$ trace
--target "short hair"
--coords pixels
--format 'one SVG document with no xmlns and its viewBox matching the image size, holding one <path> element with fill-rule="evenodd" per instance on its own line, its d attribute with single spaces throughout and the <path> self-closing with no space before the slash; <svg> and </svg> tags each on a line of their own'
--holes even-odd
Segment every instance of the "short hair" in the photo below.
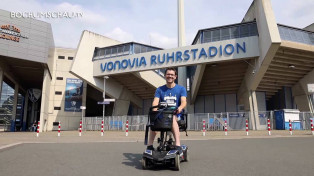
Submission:
<svg viewBox="0 0 314 176">
<path fill-rule="evenodd" d="M 170 68 L 166 68 L 165 72 L 165 76 L 168 70 L 174 71 L 176 76 L 177 76 L 177 72 L 176 68 L 172 67 L 168 67 Z"/>
</svg>

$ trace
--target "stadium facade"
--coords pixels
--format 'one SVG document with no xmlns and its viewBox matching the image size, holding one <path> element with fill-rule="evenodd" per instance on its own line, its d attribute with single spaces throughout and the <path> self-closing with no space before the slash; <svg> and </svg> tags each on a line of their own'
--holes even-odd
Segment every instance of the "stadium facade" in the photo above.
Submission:
<svg viewBox="0 0 314 176">
<path fill-rule="evenodd" d="M 253 129 L 265 129 L 258 119 L 266 111 L 282 109 L 295 109 L 313 112 L 313 105 L 307 84 L 314 84 L 314 23 L 303 29 L 277 23 L 270 0 L 254 0 L 240 23 L 199 30 L 191 45 L 165 50 L 161 48 L 134 42 L 122 43 L 116 40 L 88 31 L 83 31 L 77 49 L 55 48 L 51 24 L 31 18 L 11 18 L 8 11 L 0 10 L 0 88 L 1 94 L 0 117 L 2 128 L 8 131 L 26 131 L 31 129 L 34 122 L 41 121 L 40 131 L 50 131 L 55 129 L 57 123 L 61 121 L 63 130 L 76 130 L 80 121 L 83 116 L 94 117 L 103 115 L 107 116 L 146 115 L 151 105 L 155 89 L 165 83 L 163 70 L 168 67 L 178 67 L 185 68 L 187 72 L 179 72 L 178 77 L 185 80 L 188 93 L 188 105 L 187 109 L 190 114 L 203 113 L 223 113 L 228 112 L 236 117 L 241 112 L 248 112 L 251 125 Z M 103 105 L 97 102 L 106 102 L 106 110 L 103 113 Z M 108 103 L 106 99 L 115 99 Z"/>
</svg>

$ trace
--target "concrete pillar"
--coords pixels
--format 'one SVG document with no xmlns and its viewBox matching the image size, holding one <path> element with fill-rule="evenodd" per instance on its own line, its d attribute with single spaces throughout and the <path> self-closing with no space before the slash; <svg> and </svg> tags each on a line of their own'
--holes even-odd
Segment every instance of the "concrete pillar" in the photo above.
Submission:
<svg viewBox="0 0 314 176">
<path fill-rule="evenodd" d="M 36 102 L 32 102 L 31 110 L 31 114 L 29 124 L 30 125 L 34 123 L 35 123 L 35 120 L 37 125 L 37 120 L 35 116 L 36 114 L 35 110 L 35 106 Z"/>
<path fill-rule="evenodd" d="M 185 31 L 184 14 L 184 0 L 178 0 L 178 47 L 186 46 Z M 178 67 L 178 84 L 184 86 L 186 89 L 187 87 L 187 68 L 185 67 Z"/>
<path fill-rule="evenodd" d="M 9 131 L 13 132 L 15 131 L 15 127 L 16 113 L 17 105 L 18 95 L 19 85 L 17 84 L 15 84 L 14 94 L 13 107 L 12 113 L 11 124 L 11 130 Z"/>
<path fill-rule="evenodd" d="M 83 87 L 82 102 L 82 106 L 86 106 L 87 92 L 87 83 L 85 80 L 83 83 Z"/>
<path fill-rule="evenodd" d="M 109 79 L 109 77 L 108 76 L 104 76 L 103 79 L 104 80 L 103 85 L 103 89 L 104 87 L 103 92 L 103 101 L 105 101 L 106 97 L 106 87 L 107 79 Z M 103 106 L 103 119 L 104 121 L 105 113 L 105 105 L 101 105 Z"/>
<path fill-rule="evenodd" d="M 29 96 L 27 92 L 26 93 L 26 94 L 24 98 L 24 106 L 23 119 L 22 130 L 24 131 L 28 130 L 26 129 L 27 123 L 27 117 L 28 107 L 28 103 L 29 97 L 28 99 Z"/>
<path fill-rule="evenodd" d="M 256 92 L 252 90 L 250 91 L 249 92 L 249 99 L 250 115 L 250 121 L 253 128 L 253 130 L 258 130 L 262 129 L 260 127 L 259 117 L 258 108 L 258 104 L 257 104 L 258 102 L 256 96 Z"/>
<path fill-rule="evenodd" d="M 252 94 L 250 92 L 249 94 L 249 100 L 250 114 L 250 122 L 253 130 L 256 130 L 255 116 L 254 109 Z"/>
<path fill-rule="evenodd" d="M 179 47 L 187 45 L 186 44 L 185 34 L 185 30 L 184 13 L 184 0 L 178 0 L 178 45 Z"/>
<path fill-rule="evenodd" d="M 4 73 L 1 67 L 0 68 L 0 99 L 1 101 L 2 89 L 3 77 Z"/>
<path fill-rule="evenodd" d="M 127 115 L 128 113 L 129 108 L 130 104 L 130 100 L 125 100 L 119 99 L 115 101 L 113 112 L 113 116 L 118 116 Z"/>
<path fill-rule="evenodd" d="M 120 93 L 117 99 L 115 100 L 114 105 L 113 111 L 113 115 L 118 116 L 127 115 L 128 113 L 129 108 L 130 104 L 131 101 L 133 96 L 130 95 L 130 93 L 131 91 L 124 87 Z"/>
<path fill-rule="evenodd" d="M 292 87 L 292 92 L 294 99 L 295 102 L 297 106 L 300 111 L 311 111 L 313 114 L 313 105 L 311 101 L 310 94 L 308 91 L 308 84 L 314 84 L 314 69 L 310 72 L 300 80 L 299 81 L 299 82 Z"/>
<path fill-rule="evenodd" d="M 49 72 L 50 71 L 46 68 L 44 71 L 43 78 L 43 82 L 41 98 L 41 102 L 40 109 L 38 109 L 38 102 L 35 104 L 37 105 L 36 110 L 40 110 L 40 126 L 39 130 L 40 132 L 47 131 L 47 127 L 49 122 L 48 123 L 48 118 L 49 100 L 51 78 Z M 37 111 L 36 113 L 37 116 Z M 37 117 L 36 115 L 35 117 Z M 52 123 L 51 121 L 50 123 Z"/>
</svg>

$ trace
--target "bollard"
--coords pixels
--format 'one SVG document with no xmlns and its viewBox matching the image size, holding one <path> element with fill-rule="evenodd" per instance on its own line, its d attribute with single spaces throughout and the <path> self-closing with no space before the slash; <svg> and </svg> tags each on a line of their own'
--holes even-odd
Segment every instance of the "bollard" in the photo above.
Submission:
<svg viewBox="0 0 314 176">
<path fill-rule="evenodd" d="M 59 120 L 58 131 L 58 137 L 60 137 L 61 126 L 61 122 Z"/>
<path fill-rule="evenodd" d="M 248 137 L 248 120 L 246 118 L 246 134 Z"/>
<path fill-rule="evenodd" d="M 268 135 L 271 135 L 270 120 L 271 119 L 267 119 L 268 131 Z"/>
<path fill-rule="evenodd" d="M 104 136 L 104 121 L 102 119 L 101 132 L 101 136 Z"/>
<path fill-rule="evenodd" d="M 126 136 L 128 136 L 128 126 L 129 128 L 128 119 L 126 122 Z"/>
<path fill-rule="evenodd" d="M 79 136 L 81 136 L 82 128 L 82 120 L 80 120 L 80 125 L 79 132 Z"/>
<path fill-rule="evenodd" d="M 39 131 L 40 125 L 40 121 L 38 121 L 37 130 L 37 135 L 36 133 L 37 137 L 39 137 Z"/>
<path fill-rule="evenodd" d="M 205 120 L 203 120 L 203 136 L 205 136 Z"/>
<path fill-rule="evenodd" d="M 292 134 L 292 124 L 290 118 L 289 120 L 289 130 L 291 136 Z"/>
<path fill-rule="evenodd" d="M 227 125 L 227 121 L 225 119 L 225 134 L 227 137 L 227 130 L 228 132 Z"/>
<path fill-rule="evenodd" d="M 311 127 L 312 135 L 314 135 L 313 120 L 311 118 Z"/>
</svg>

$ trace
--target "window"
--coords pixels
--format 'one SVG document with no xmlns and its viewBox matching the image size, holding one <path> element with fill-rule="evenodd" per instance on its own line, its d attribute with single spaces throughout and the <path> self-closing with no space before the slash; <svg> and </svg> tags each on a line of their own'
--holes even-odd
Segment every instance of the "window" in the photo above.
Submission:
<svg viewBox="0 0 314 176">
<path fill-rule="evenodd" d="M 58 56 L 58 59 L 65 59 L 65 56 Z"/>
<path fill-rule="evenodd" d="M 224 28 L 226 29 L 221 29 L 221 40 L 223 40 L 230 39 L 229 28 Z"/>
<path fill-rule="evenodd" d="M 257 27 L 256 23 L 252 23 L 254 24 L 250 24 L 250 36 L 255 36 L 259 33 L 257 31 Z"/>
<path fill-rule="evenodd" d="M 73 57 L 68 57 L 68 60 L 73 60 Z"/>
<path fill-rule="evenodd" d="M 141 46 L 141 53 L 143 53 L 147 52 L 147 47 L 145 46 Z"/>
<path fill-rule="evenodd" d="M 56 80 L 63 80 L 63 77 L 57 77 Z"/>
<path fill-rule="evenodd" d="M 124 54 L 129 54 L 130 53 L 129 49 L 130 51 L 130 45 L 125 45 L 124 50 Z"/>
<path fill-rule="evenodd" d="M 231 39 L 238 38 L 239 38 L 239 27 L 235 26 L 237 27 L 233 27 L 229 30 L 231 30 Z"/>
<path fill-rule="evenodd" d="M 136 44 L 134 44 L 134 54 L 142 53 L 141 52 L 141 46 Z"/>
<path fill-rule="evenodd" d="M 111 57 L 111 48 L 108 48 L 104 50 L 105 59 L 106 58 Z"/>
<path fill-rule="evenodd" d="M 54 107 L 54 110 L 61 110 L 61 107 Z"/>
<path fill-rule="evenodd" d="M 117 47 L 113 47 L 115 48 L 112 48 L 111 55 L 111 57 L 113 57 L 117 56 Z"/>
<path fill-rule="evenodd" d="M 55 95 L 62 95 L 62 91 L 55 91 Z"/>
<path fill-rule="evenodd" d="M 120 46 L 116 49 L 119 50 L 117 52 L 117 56 L 119 56 L 123 54 L 124 46 Z"/>
<path fill-rule="evenodd" d="M 211 31 L 204 31 L 203 34 L 203 39 L 204 41 L 203 40 L 204 43 L 211 42 Z M 198 45 L 200 42 L 199 43 L 200 35 L 199 38 L 197 42 Z"/>
<path fill-rule="evenodd" d="M 240 37 L 245 37 L 249 36 L 249 26 L 247 25 L 243 25 L 241 26 L 240 27 Z"/>
<path fill-rule="evenodd" d="M 212 41 L 214 42 L 215 41 L 219 41 L 220 39 L 220 29 L 215 29 L 217 30 L 213 30 L 212 33 Z"/>
</svg>

